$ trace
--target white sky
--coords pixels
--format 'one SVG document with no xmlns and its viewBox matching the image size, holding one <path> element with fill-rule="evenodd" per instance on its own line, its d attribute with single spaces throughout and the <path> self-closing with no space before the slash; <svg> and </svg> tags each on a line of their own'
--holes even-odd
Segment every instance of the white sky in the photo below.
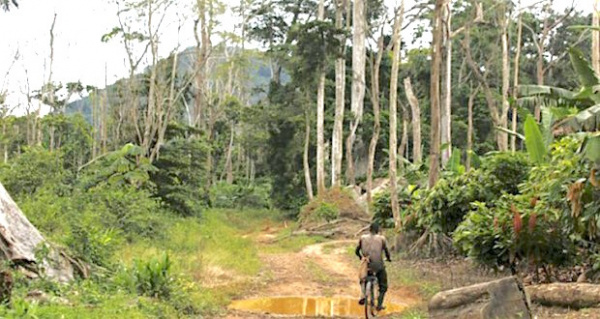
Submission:
<svg viewBox="0 0 600 319">
<path fill-rule="evenodd" d="M 23 114 L 28 81 L 31 91 L 38 90 L 48 77 L 49 43 L 49 31 L 54 13 L 58 14 L 55 30 L 55 59 L 53 69 L 53 81 L 63 83 L 80 81 L 85 85 L 104 87 L 105 74 L 109 84 L 127 74 L 126 57 L 122 44 L 116 39 L 107 43 L 101 43 L 100 38 L 118 24 L 116 17 L 117 7 L 113 0 L 19 0 L 20 7 L 9 12 L 0 11 L 0 79 L 0 91 L 6 91 L 8 96 L 7 103 L 18 114 Z M 195 0 L 178 0 L 178 10 L 172 10 L 173 14 L 165 19 L 164 33 L 161 37 L 161 55 L 164 56 L 178 46 L 182 49 L 195 44 L 192 29 L 193 18 L 186 18 L 185 14 L 191 14 L 191 5 Z M 233 27 L 237 22 L 230 13 L 219 19 L 222 29 L 233 32 Z M 576 9 L 591 12 L 592 0 L 574 0 Z M 554 0 L 556 6 L 562 8 L 570 5 L 573 0 Z M 187 21 L 178 35 L 177 28 L 179 19 Z M 384 0 L 391 8 L 399 0 Z M 407 0 L 406 5 L 409 9 L 416 0 Z M 226 3 L 236 5 L 239 0 L 225 0 Z M 17 61 L 13 63 L 16 52 L 20 55 Z M 535 0 L 524 0 L 525 4 Z"/>
</svg>

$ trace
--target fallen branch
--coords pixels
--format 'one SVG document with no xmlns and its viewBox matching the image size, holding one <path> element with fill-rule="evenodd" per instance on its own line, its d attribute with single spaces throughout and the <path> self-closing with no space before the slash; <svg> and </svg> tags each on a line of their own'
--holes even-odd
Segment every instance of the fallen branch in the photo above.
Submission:
<svg viewBox="0 0 600 319">
<path fill-rule="evenodd" d="M 530 297 L 531 301 L 544 306 L 552 306 L 579 309 L 579 308 L 600 307 L 600 285 L 581 283 L 554 283 L 545 285 L 529 286 L 524 289 Z"/>
</svg>

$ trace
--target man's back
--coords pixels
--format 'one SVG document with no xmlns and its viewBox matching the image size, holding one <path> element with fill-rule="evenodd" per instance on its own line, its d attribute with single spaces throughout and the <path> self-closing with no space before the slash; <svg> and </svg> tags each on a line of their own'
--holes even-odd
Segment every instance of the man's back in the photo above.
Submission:
<svg viewBox="0 0 600 319">
<path fill-rule="evenodd" d="M 360 243 L 361 250 L 364 256 L 367 256 L 370 260 L 369 268 L 374 271 L 380 270 L 384 268 L 383 256 L 383 252 L 386 247 L 385 237 L 375 234 L 369 234 L 361 236 Z"/>
</svg>

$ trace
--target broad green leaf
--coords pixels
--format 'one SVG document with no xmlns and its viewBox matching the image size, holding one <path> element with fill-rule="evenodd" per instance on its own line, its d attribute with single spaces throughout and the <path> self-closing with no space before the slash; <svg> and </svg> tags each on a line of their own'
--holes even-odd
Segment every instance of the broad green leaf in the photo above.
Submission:
<svg viewBox="0 0 600 319">
<path fill-rule="evenodd" d="M 526 120 L 524 125 L 525 141 L 526 147 L 531 160 L 535 163 L 543 163 L 546 157 L 547 150 L 544 144 L 544 140 L 537 122 L 535 120 L 532 116 L 528 116 Z"/>
<path fill-rule="evenodd" d="M 600 135 L 597 134 L 592 136 L 587 136 L 584 140 L 582 144 L 582 152 L 584 157 L 593 162 L 596 166 L 600 166 Z"/>
<path fill-rule="evenodd" d="M 550 108 L 546 107 L 542 107 L 541 109 L 542 113 L 542 126 L 544 142 L 545 148 L 548 149 L 549 145 L 552 143 L 553 139 L 552 129 L 552 125 L 554 118 L 553 114 Z"/>
<path fill-rule="evenodd" d="M 595 73 L 589 62 L 585 58 L 582 52 L 576 48 L 572 47 L 569 50 L 571 62 L 576 72 L 583 87 L 593 87 L 599 84 L 600 82 L 595 74 Z"/>
<path fill-rule="evenodd" d="M 474 168 L 479 168 L 481 164 L 481 160 L 480 157 L 473 151 L 471 150 L 467 152 L 467 155 L 471 157 L 471 166 Z"/>
<path fill-rule="evenodd" d="M 456 148 L 454 148 L 454 149 L 450 158 L 449 157 L 448 166 L 448 170 L 456 173 L 460 174 L 464 173 L 465 169 L 463 165 L 461 165 L 461 159 L 462 153 L 460 149 Z"/>
</svg>

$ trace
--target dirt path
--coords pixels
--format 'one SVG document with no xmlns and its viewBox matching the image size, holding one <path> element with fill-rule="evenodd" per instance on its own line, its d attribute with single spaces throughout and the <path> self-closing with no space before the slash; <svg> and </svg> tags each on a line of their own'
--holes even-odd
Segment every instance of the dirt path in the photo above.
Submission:
<svg viewBox="0 0 600 319">
<path fill-rule="evenodd" d="M 358 270 L 359 262 L 352 254 L 356 240 L 337 240 L 306 246 L 299 252 L 273 253 L 275 254 L 261 253 L 261 258 L 264 264 L 263 270 L 259 277 L 259 282 L 264 283 L 258 286 L 256 290 L 248 293 L 244 299 L 287 296 L 344 297 L 358 299 L 360 294 L 360 288 L 358 284 Z M 419 298 L 411 292 L 401 287 L 396 287 L 390 282 L 390 289 L 386 296 L 386 303 L 390 302 L 402 306 L 408 307 L 419 302 Z M 226 318 L 270 318 L 272 316 L 235 311 L 230 311 Z M 270 235 L 262 233 L 258 238 L 264 238 Z"/>
</svg>

